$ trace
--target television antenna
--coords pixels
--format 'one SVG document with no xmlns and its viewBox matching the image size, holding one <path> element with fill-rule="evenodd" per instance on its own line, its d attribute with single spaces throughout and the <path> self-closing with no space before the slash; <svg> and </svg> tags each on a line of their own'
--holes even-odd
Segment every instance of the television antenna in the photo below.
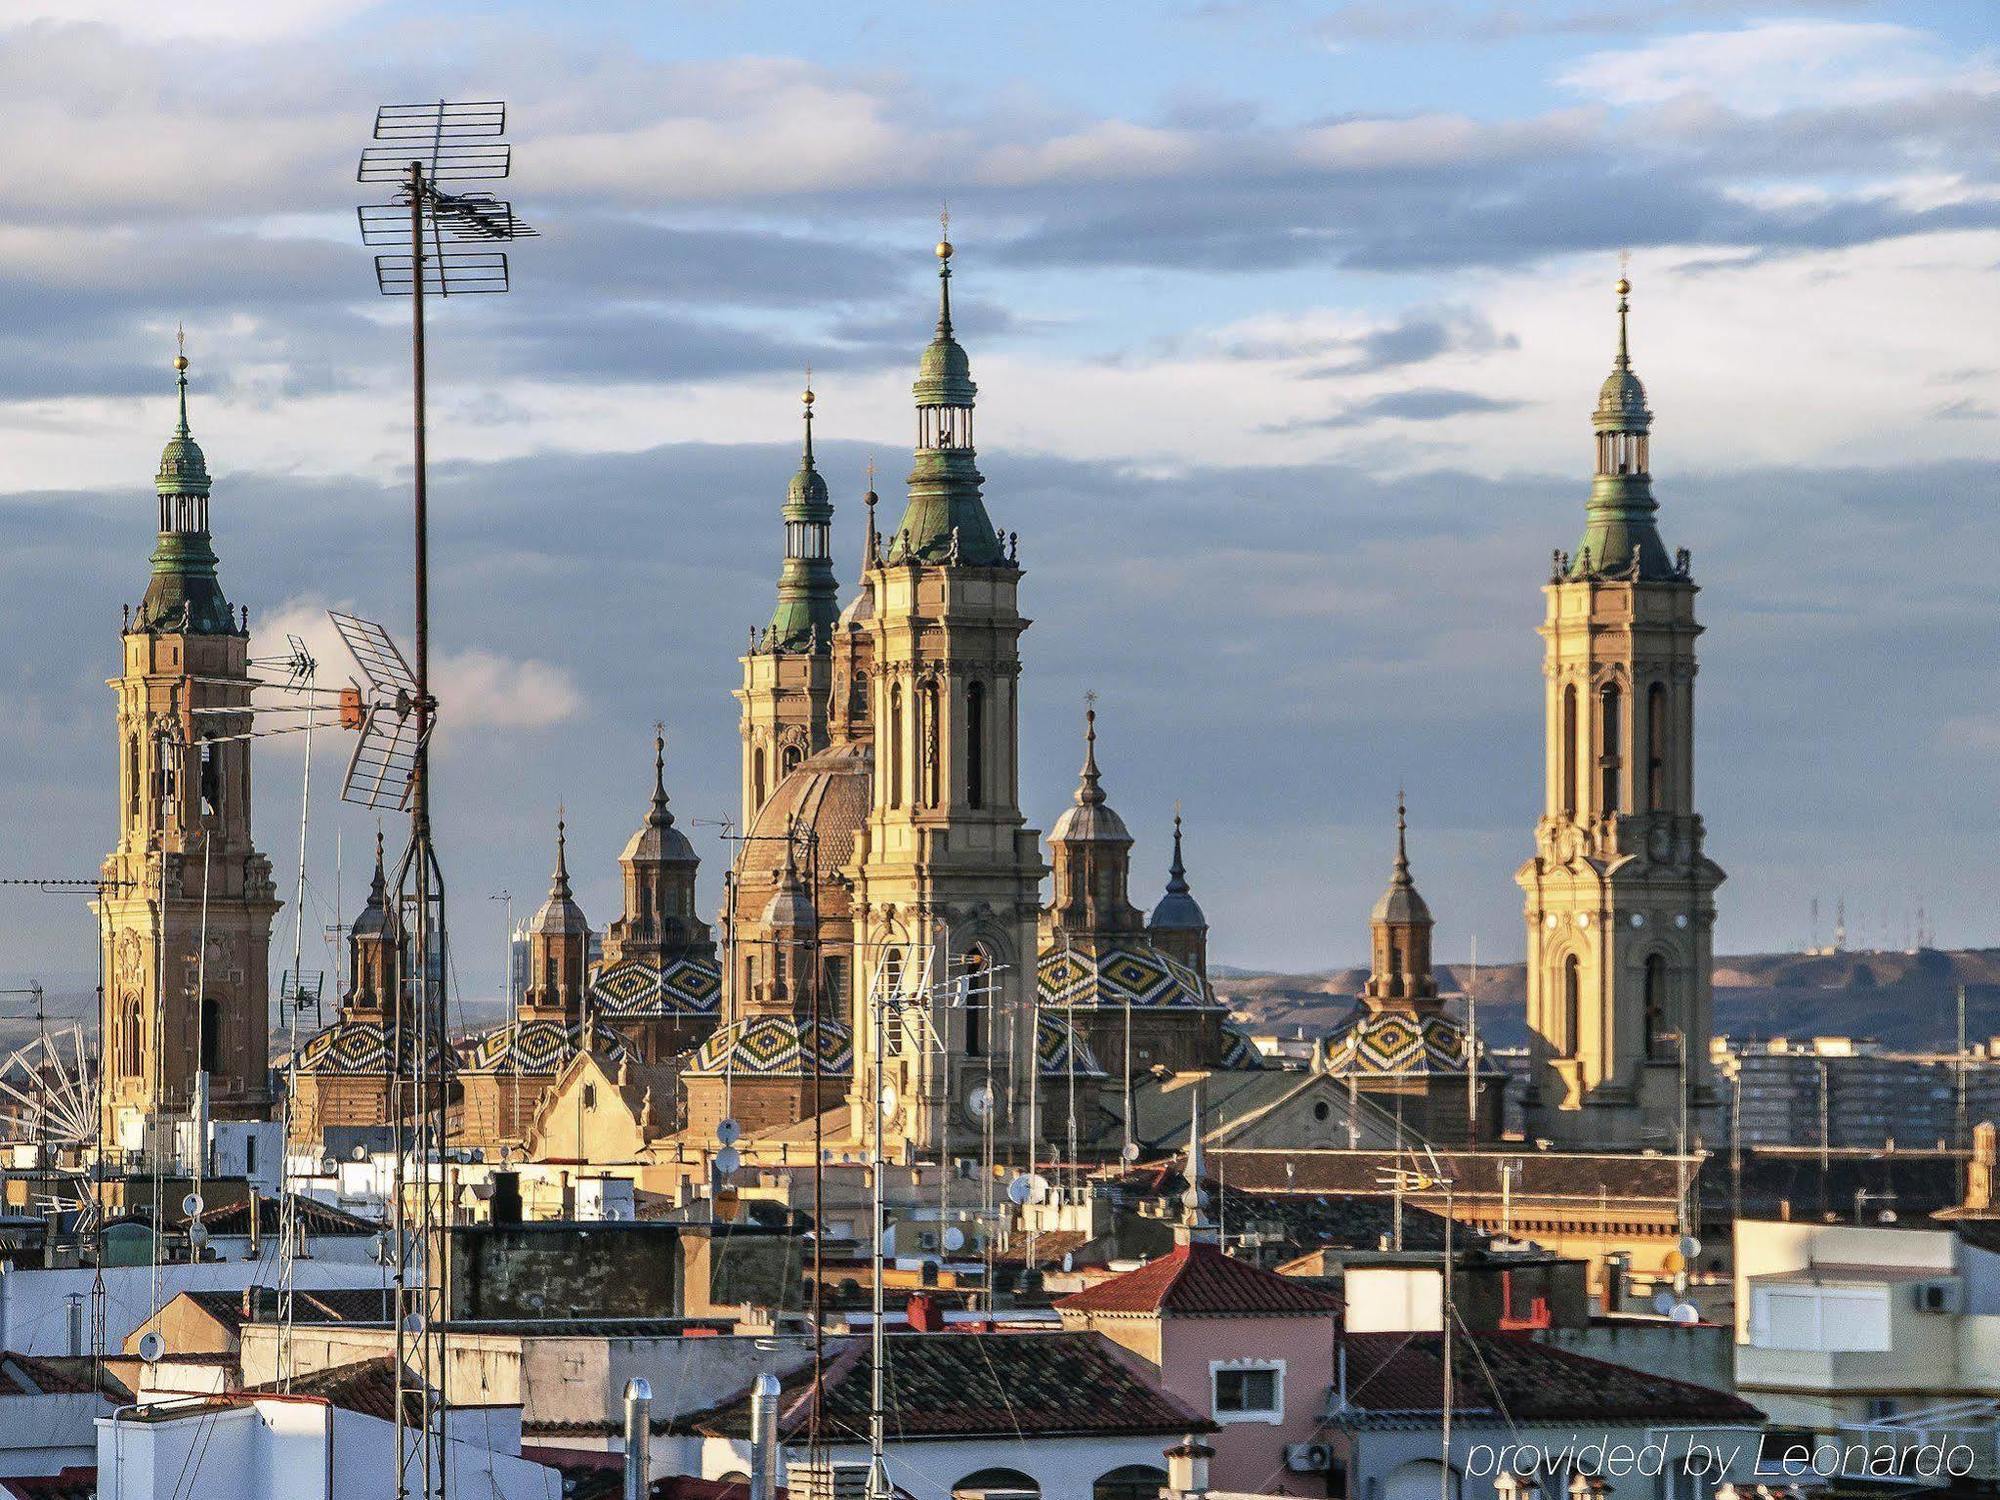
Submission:
<svg viewBox="0 0 2000 1500">
<path fill-rule="evenodd" d="M 443 1423 L 448 1404 L 444 1284 L 435 1251 L 451 1214 L 446 1146 L 450 1043 L 445 1022 L 444 977 L 447 971 L 444 881 L 432 840 L 428 751 L 435 706 L 430 690 L 425 305 L 429 296 L 505 292 L 509 285 L 505 242 L 535 234 L 504 201 L 485 191 L 448 191 L 440 184 L 504 180 L 512 166 L 503 101 L 443 101 L 379 106 L 371 144 L 361 152 L 356 181 L 396 185 L 393 201 L 356 209 L 363 245 L 382 247 L 373 264 L 380 293 L 411 298 L 413 486 L 414 663 L 407 663 L 381 626 L 349 616 L 342 633 L 379 701 L 371 706 L 346 697 L 363 731 L 345 797 L 409 812 L 411 837 L 395 880 L 417 958 L 396 999 L 399 1045 L 391 1049 L 392 1089 L 404 1103 L 391 1111 L 397 1175 L 392 1217 L 399 1305 L 409 1289 L 411 1244 L 422 1247 L 422 1271 L 409 1318 L 398 1320 L 396 1336 L 396 1496 L 406 1500 L 416 1466 L 423 1500 L 446 1496 L 448 1456 Z M 415 1226 L 407 1226 L 406 1175 L 415 1160 Z M 421 1374 L 413 1390 L 406 1382 L 407 1355 L 418 1353 Z M 390 690 L 391 717 L 381 717 L 382 696 Z M 414 1048 L 399 1044 L 414 1031 Z"/>
</svg>

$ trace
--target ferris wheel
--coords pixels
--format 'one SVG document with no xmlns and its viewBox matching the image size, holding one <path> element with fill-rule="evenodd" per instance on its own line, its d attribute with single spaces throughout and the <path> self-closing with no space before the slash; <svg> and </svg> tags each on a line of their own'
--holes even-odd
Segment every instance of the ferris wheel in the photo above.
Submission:
<svg viewBox="0 0 2000 1500">
<path fill-rule="evenodd" d="M 89 1190 L 88 1171 L 97 1136 L 96 1065 L 81 1025 L 72 1023 L 41 1029 L 35 1036 L 0 1059 L 0 1151 L 15 1165 L 35 1171 L 34 1207 L 42 1211 L 94 1211 L 95 1197 Z"/>
</svg>

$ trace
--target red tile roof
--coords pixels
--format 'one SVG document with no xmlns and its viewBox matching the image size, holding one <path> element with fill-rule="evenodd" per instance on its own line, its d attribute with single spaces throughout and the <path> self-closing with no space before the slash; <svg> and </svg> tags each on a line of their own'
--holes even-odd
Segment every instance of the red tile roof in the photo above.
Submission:
<svg viewBox="0 0 2000 1500">
<path fill-rule="evenodd" d="M 888 1435 L 894 1441 L 971 1437 L 1151 1435 L 1174 1436 L 1213 1430 L 1214 1424 L 1169 1395 L 1104 1336 L 1093 1332 L 895 1333 L 886 1338 L 885 1385 L 889 1396 Z M 820 1382 L 821 1434 L 833 1443 L 866 1441 L 869 1419 L 871 1374 L 867 1339 L 843 1339 L 828 1357 Z M 668 1431 L 743 1438 L 750 1432 L 747 1391 L 718 1406 L 671 1419 Z M 781 1377 L 779 1437 L 789 1442 L 811 1430 L 814 1400 L 812 1370 L 810 1366 Z"/>
<path fill-rule="evenodd" d="M 1461 1414 L 1486 1413 L 1511 1424 L 1531 1422 L 1667 1422 L 1759 1423 L 1763 1413 L 1732 1394 L 1602 1361 L 1543 1343 L 1523 1334 L 1497 1333 L 1458 1338 L 1454 1350 L 1454 1409 Z M 1428 1419 L 1442 1407 L 1441 1334 L 1381 1332 L 1350 1334 L 1344 1338 L 1350 1417 Z"/>
<path fill-rule="evenodd" d="M 52 1476 L 23 1476 L 0 1479 L 0 1493 L 21 1500 L 96 1500 L 98 1491 L 96 1466 L 67 1466 Z"/>
<path fill-rule="evenodd" d="M 1338 1298 L 1296 1278 L 1280 1275 L 1223 1254 L 1214 1244 L 1200 1241 L 1176 1246 L 1170 1254 L 1058 1300 L 1054 1306 L 1063 1313 L 1140 1313 L 1177 1316 L 1324 1316 L 1338 1312 L 1343 1305 Z"/>
</svg>

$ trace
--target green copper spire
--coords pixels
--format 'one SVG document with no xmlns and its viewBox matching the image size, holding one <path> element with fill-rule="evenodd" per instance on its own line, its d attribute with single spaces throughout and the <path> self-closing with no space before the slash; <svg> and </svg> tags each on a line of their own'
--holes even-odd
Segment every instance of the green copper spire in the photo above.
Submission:
<svg viewBox="0 0 2000 1500">
<path fill-rule="evenodd" d="M 887 559 L 892 564 L 912 558 L 926 563 L 986 567 L 1006 565 L 1006 551 L 980 499 L 982 479 L 976 468 L 972 424 L 976 387 L 970 376 L 969 359 L 953 334 L 949 298 L 953 247 L 946 237 L 935 246 L 940 269 L 940 311 L 934 337 L 923 353 L 913 391 L 918 413 L 918 437 L 905 514 L 889 543 Z"/>
<path fill-rule="evenodd" d="M 812 440 L 814 394 L 809 384 L 803 395 L 805 434 L 800 468 L 791 480 L 784 509 L 786 554 L 779 584 L 777 605 L 762 646 L 771 650 L 830 652 L 833 627 L 839 615 L 838 589 L 830 554 L 830 524 L 833 512 L 825 479 L 815 469 Z"/>
<path fill-rule="evenodd" d="M 1569 566 L 1568 577 L 1606 576 L 1661 580 L 1677 576 L 1655 524 L 1657 505 L 1651 494 L 1649 463 L 1650 420 L 1644 388 L 1631 366 L 1628 332 L 1630 282 L 1622 277 L 1617 284 L 1619 329 L 1613 368 L 1603 384 L 1592 420 L 1596 435 L 1596 469 L 1586 513 L 1586 532 Z"/>
<path fill-rule="evenodd" d="M 159 510 L 159 530 L 148 587 L 130 628 L 135 630 L 227 635 L 239 629 L 220 587 L 209 532 L 209 500 L 211 485 L 202 450 L 192 437 L 188 416 L 188 367 L 183 336 L 174 362 L 178 389 L 178 422 L 163 451 L 156 482 Z"/>
</svg>

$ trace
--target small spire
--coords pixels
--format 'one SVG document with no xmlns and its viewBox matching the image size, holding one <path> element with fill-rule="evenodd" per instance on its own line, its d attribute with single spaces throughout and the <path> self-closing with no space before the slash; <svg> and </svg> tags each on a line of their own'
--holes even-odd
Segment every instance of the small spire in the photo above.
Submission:
<svg viewBox="0 0 2000 1500">
<path fill-rule="evenodd" d="M 566 865 L 566 821 L 563 808 L 559 805 L 558 815 L 556 863 L 552 878 L 550 896 L 552 900 L 570 900 L 571 892 Z"/>
<path fill-rule="evenodd" d="M 804 443 L 802 461 L 802 466 L 810 470 L 814 464 L 812 437 L 813 407 L 816 398 L 811 384 L 811 367 L 808 362 L 805 371 L 806 384 L 802 397 L 804 412 Z"/>
<path fill-rule="evenodd" d="M 1080 776 L 1080 784 L 1075 795 L 1076 805 L 1083 806 L 1102 804 L 1107 800 L 1100 783 L 1100 773 L 1095 757 L 1095 704 L 1098 695 L 1094 689 L 1086 692 L 1086 753 Z"/>
<path fill-rule="evenodd" d="M 655 721 L 655 785 L 648 820 L 650 825 L 658 827 L 670 827 L 673 821 L 664 784 L 664 721 Z"/>
<path fill-rule="evenodd" d="M 1395 864 L 1395 875 L 1398 883 L 1406 884 L 1410 882 L 1409 864 L 1406 839 L 1407 820 L 1404 789 L 1399 785 L 1397 819 L 1397 852 Z"/>
<path fill-rule="evenodd" d="M 370 906 L 386 906 L 386 878 L 383 834 L 379 826 L 375 838 L 375 861 L 369 900 Z"/>
<path fill-rule="evenodd" d="M 864 497 L 866 512 L 863 567 L 864 573 L 876 562 L 879 550 L 879 536 L 875 511 L 880 499 L 875 488 L 876 465 L 872 455 L 867 462 L 867 487 Z"/>
<path fill-rule="evenodd" d="M 940 288 L 940 314 L 936 332 L 940 338 L 949 338 L 952 334 L 952 326 L 949 299 L 950 261 L 954 249 L 949 239 L 950 212 L 947 204 L 942 209 L 940 215 L 941 235 L 934 251 L 939 262 Z"/>
<path fill-rule="evenodd" d="M 1174 816 L 1173 851 L 1166 891 L 1171 895 L 1188 895 L 1190 891 L 1183 859 L 1182 841 L 1183 837 L 1183 824 L 1181 806 L 1177 799 Z"/>
<path fill-rule="evenodd" d="M 1629 252 L 1621 252 L 1621 275 L 1615 286 L 1618 295 L 1619 335 L 1615 366 L 1622 371 L 1630 368 L 1627 321 L 1629 308 L 1628 297 L 1631 290 L 1631 284 L 1625 272 L 1629 261 Z"/>
<path fill-rule="evenodd" d="M 185 335 L 184 324 L 177 324 L 176 336 L 177 342 L 177 353 L 172 365 L 177 373 L 179 412 L 176 436 L 184 439 L 192 437 L 188 419 L 187 401 L 188 381 L 186 372 L 190 364 L 185 354 Z"/>
</svg>

